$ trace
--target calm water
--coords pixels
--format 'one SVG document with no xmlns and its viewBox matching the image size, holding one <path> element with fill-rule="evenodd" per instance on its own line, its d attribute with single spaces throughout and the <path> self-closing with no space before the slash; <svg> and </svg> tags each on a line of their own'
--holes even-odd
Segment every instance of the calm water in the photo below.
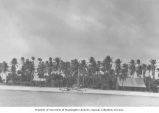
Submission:
<svg viewBox="0 0 159 113">
<path fill-rule="evenodd" d="M 57 93 L 43 92 L 39 92 L 21 91 L 14 91 L 4 90 L 0 90 L 0 106 L 22 106 L 24 107 L 29 106 L 36 107 L 34 106 L 39 106 L 62 107 L 67 107 L 71 106 L 75 107 L 82 106 L 91 107 L 96 106 L 94 107 L 109 106 L 135 106 L 133 107 L 142 106 L 159 106 L 159 98 L 153 97 L 149 97 L 131 96 L 124 96 L 108 95 L 104 95 L 86 94 L 66 93 Z"/>
</svg>

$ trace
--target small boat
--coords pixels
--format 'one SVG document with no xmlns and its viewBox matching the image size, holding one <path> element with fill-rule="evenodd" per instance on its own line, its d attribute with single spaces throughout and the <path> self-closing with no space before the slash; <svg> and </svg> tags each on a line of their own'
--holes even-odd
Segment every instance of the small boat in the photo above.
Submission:
<svg viewBox="0 0 159 113">
<path fill-rule="evenodd" d="M 70 91 L 72 89 L 68 88 L 61 88 L 58 90 L 65 91 Z"/>
</svg>

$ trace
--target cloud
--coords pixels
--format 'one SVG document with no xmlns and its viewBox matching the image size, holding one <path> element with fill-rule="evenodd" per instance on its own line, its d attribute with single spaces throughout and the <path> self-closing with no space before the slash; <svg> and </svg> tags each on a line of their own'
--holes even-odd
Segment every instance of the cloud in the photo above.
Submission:
<svg viewBox="0 0 159 113">
<path fill-rule="evenodd" d="M 8 60 L 14 57 L 18 57 L 22 55 L 26 55 L 30 50 L 30 48 L 27 42 L 28 41 L 23 38 L 22 38 L 20 34 L 16 24 L 17 24 L 16 19 L 17 18 L 13 18 L 15 17 L 11 15 L 6 12 L 3 8 L 3 5 L 0 9 L 0 13 L 2 18 L 0 18 L 0 52 L 1 54 L 0 59 L 3 60 Z"/>
<path fill-rule="evenodd" d="M 74 29 L 78 31 L 78 29 L 81 33 L 81 31 L 85 31 L 86 29 L 86 31 L 92 28 L 93 27 L 97 29 L 99 29 L 103 27 L 103 25 L 94 18 L 89 16 L 80 15 L 76 14 L 71 14 L 73 15 L 69 15 L 66 22 L 71 28 L 72 26 L 72 29 Z"/>
<path fill-rule="evenodd" d="M 159 47 L 158 43 L 159 29 L 158 24 L 159 26 L 158 12 L 159 2 L 156 0 L 151 1 L 147 0 L 135 0 L 131 1 L 123 0 L 118 1 L 116 0 L 72 0 L 33 0 L 29 1 L 21 0 L 0 0 L 1 4 L 1 12 L 3 16 L 3 19 L 1 19 L 1 24 L 0 31 L 4 30 L 0 37 L 5 46 L 8 42 L 12 47 L 12 49 L 5 48 L 8 53 L 3 53 L 9 56 L 19 55 L 30 56 L 41 56 L 45 57 L 52 56 L 59 56 L 65 59 L 69 59 L 77 57 L 80 58 L 87 58 L 90 56 L 94 56 L 100 59 L 104 57 L 109 54 L 115 57 L 119 57 L 125 59 L 135 58 L 147 59 L 151 57 L 159 57 L 157 51 Z M 14 54 L 9 51 L 13 51 L 14 49 Z M 16 44 L 12 42 L 19 42 Z M 3 36 L 6 39 L 2 39 Z M 1 51 L 5 49 L 0 49 Z"/>
</svg>

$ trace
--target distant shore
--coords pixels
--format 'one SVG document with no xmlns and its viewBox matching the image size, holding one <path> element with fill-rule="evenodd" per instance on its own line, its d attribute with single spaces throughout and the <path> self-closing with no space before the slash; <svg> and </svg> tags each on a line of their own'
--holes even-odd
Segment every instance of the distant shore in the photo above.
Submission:
<svg viewBox="0 0 159 113">
<path fill-rule="evenodd" d="M 159 98 L 159 93 L 145 92 L 128 91 L 114 90 L 99 90 L 93 89 L 83 88 L 78 90 L 74 89 L 69 89 L 67 92 L 66 88 L 61 88 L 45 87 L 37 87 L 21 86 L 12 86 L 4 85 L 0 85 L 0 90 L 4 90 L 19 91 L 29 91 L 42 92 L 63 93 L 71 93 L 86 94 L 102 95 L 112 95 L 127 96 L 138 96 L 151 97 L 155 97 Z"/>
</svg>

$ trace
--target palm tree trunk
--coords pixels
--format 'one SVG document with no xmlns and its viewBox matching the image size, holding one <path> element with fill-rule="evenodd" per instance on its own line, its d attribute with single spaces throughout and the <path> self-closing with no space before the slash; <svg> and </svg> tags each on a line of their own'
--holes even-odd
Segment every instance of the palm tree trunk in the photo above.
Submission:
<svg viewBox="0 0 159 113">
<path fill-rule="evenodd" d="M 84 77 L 86 76 L 83 76 L 83 88 L 85 85 L 85 78 Z"/>
<path fill-rule="evenodd" d="M 92 85 L 94 89 L 94 81 L 95 83 L 94 76 L 95 78 L 94 74 L 93 72 L 93 84 Z"/>
<path fill-rule="evenodd" d="M 79 78 L 80 80 L 79 75 L 79 70 L 78 68 L 78 74 L 77 81 L 77 85 L 78 89 L 80 86 L 80 82 Z"/>
<path fill-rule="evenodd" d="M 124 79 L 122 79 L 122 89 L 124 89 L 124 84 L 123 86 L 124 82 Z"/>
</svg>

